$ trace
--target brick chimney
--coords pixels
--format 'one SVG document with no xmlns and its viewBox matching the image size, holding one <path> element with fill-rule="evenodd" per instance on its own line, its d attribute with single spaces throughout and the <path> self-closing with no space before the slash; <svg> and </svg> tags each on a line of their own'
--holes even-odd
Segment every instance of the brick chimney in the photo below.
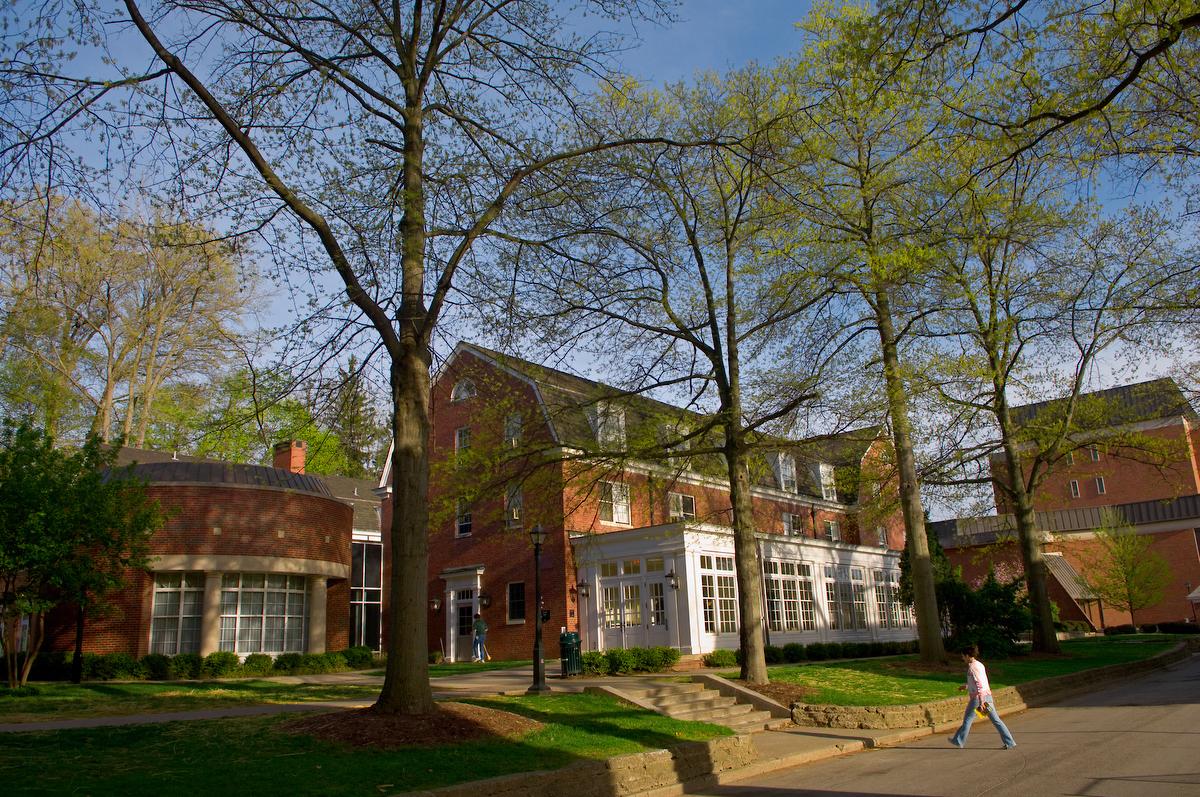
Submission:
<svg viewBox="0 0 1200 797">
<path fill-rule="evenodd" d="M 276 443 L 274 447 L 273 467 L 301 474 L 305 473 L 306 445 L 304 441 L 290 440 Z"/>
</svg>

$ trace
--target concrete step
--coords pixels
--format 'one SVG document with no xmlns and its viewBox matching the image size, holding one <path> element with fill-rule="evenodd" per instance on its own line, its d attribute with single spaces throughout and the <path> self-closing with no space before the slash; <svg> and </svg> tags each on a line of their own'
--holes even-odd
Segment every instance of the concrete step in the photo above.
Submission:
<svg viewBox="0 0 1200 797">
<path fill-rule="evenodd" d="M 672 671 L 685 672 L 702 669 L 705 667 L 702 654 L 688 654 L 682 656 L 678 662 L 672 667 Z"/>
<path fill-rule="evenodd" d="M 755 710 L 752 705 L 746 704 L 733 703 L 725 706 L 678 711 L 663 712 L 674 719 L 709 722 L 720 724 L 727 724 L 727 721 L 739 721 L 742 715 L 749 714 Z"/>
<path fill-rule="evenodd" d="M 736 699 L 732 697 L 725 697 L 711 690 L 707 690 L 691 693 L 646 698 L 646 702 L 665 712 L 689 710 L 707 707 L 712 708 L 736 703 Z"/>
<path fill-rule="evenodd" d="M 784 718 L 773 718 L 769 711 L 753 711 L 738 717 L 736 721 L 721 723 L 736 733 L 753 733 L 787 726 L 791 724 L 791 720 Z"/>
<path fill-rule="evenodd" d="M 666 683 L 653 682 L 634 686 L 621 686 L 621 692 L 643 700 L 650 700 L 673 696 L 701 693 L 706 690 L 703 684 L 690 682 Z"/>
</svg>

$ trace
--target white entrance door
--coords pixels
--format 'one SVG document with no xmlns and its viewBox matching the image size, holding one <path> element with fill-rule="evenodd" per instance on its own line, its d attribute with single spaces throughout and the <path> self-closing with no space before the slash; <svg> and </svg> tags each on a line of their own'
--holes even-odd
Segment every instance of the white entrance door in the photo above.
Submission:
<svg viewBox="0 0 1200 797">
<path fill-rule="evenodd" d="M 667 606 L 666 600 L 667 588 L 664 580 L 639 578 L 607 581 L 601 585 L 601 623 L 605 649 L 669 645 Z"/>
<path fill-rule="evenodd" d="M 455 590 L 455 598 L 451 620 L 454 624 L 453 634 L 454 642 L 453 661 L 470 661 L 472 657 L 473 618 L 475 611 L 474 590 Z"/>
</svg>

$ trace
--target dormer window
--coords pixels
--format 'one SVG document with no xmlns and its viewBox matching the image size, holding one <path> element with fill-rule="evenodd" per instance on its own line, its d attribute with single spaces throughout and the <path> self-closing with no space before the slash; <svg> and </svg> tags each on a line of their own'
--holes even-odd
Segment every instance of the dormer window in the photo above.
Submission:
<svg viewBox="0 0 1200 797">
<path fill-rule="evenodd" d="M 614 406 L 607 402 L 598 402 L 588 410 L 588 419 L 596 438 L 597 443 L 603 448 L 622 447 L 626 444 L 625 413 L 623 408 Z"/>
<path fill-rule="evenodd" d="M 462 379 L 453 386 L 451 393 L 451 401 L 462 401 L 474 397 L 477 393 L 475 385 L 473 381 L 469 379 Z"/>
<path fill-rule="evenodd" d="M 820 462 L 813 466 L 813 472 L 814 480 L 819 484 L 823 500 L 836 501 L 837 497 L 834 466 L 830 463 Z"/>
<path fill-rule="evenodd" d="M 520 414 L 516 413 L 512 413 L 505 417 L 504 432 L 504 445 L 509 448 L 516 448 L 520 444 L 522 432 L 522 418 Z"/>
<path fill-rule="evenodd" d="M 798 492 L 798 485 L 796 475 L 796 468 L 794 456 L 788 453 L 778 452 L 773 455 L 773 467 L 778 487 L 785 491 L 794 493 Z"/>
<path fill-rule="evenodd" d="M 669 425 L 663 425 L 660 429 L 660 439 L 667 453 L 667 461 L 671 467 L 679 469 L 690 469 L 690 458 L 685 454 L 691 449 L 691 439 L 684 439 L 691 431 L 686 427 L 676 427 Z"/>
</svg>

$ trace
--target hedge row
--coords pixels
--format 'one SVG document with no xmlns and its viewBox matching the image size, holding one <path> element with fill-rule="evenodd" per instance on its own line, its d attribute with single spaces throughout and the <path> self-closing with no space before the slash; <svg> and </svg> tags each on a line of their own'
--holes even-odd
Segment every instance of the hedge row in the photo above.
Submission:
<svg viewBox="0 0 1200 797">
<path fill-rule="evenodd" d="M 590 651 L 582 654 L 582 664 L 583 674 L 597 676 L 626 674 L 632 672 L 662 672 L 670 669 L 679 661 L 680 653 L 676 648 L 660 646 L 658 647 L 637 647 L 625 649 L 614 649 L 602 652 Z"/>
<path fill-rule="evenodd" d="M 215 652 L 203 657 L 192 652 L 170 656 L 159 654 L 147 654 L 139 659 L 129 653 L 83 654 L 83 679 L 90 681 L 123 680 L 186 680 L 252 676 L 324 673 L 371 667 L 375 662 L 375 653 L 366 646 L 356 646 L 343 651 L 314 654 L 286 653 L 274 657 L 260 653 L 250 654 L 242 662 L 236 653 L 225 651 Z M 30 680 L 54 681 L 70 679 L 73 653 L 41 653 L 35 661 Z"/>
<path fill-rule="evenodd" d="M 1104 635 L 1117 635 L 1139 633 L 1186 634 L 1195 634 L 1200 633 L 1200 624 L 1177 621 L 1143 625 L 1136 628 L 1129 624 L 1114 626 L 1109 626 L 1104 629 Z"/>
<path fill-rule="evenodd" d="M 767 664 L 793 663 L 846 658 L 864 658 L 912 653 L 917 652 L 919 643 L 915 640 L 906 641 L 827 643 L 812 643 L 808 644 L 790 643 L 783 646 L 765 645 L 764 653 Z M 741 650 L 720 649 L 705 655 L 703 660 L 706 667 L 730 667 L 739 665 L 741 660 Z"/>
</svg>

